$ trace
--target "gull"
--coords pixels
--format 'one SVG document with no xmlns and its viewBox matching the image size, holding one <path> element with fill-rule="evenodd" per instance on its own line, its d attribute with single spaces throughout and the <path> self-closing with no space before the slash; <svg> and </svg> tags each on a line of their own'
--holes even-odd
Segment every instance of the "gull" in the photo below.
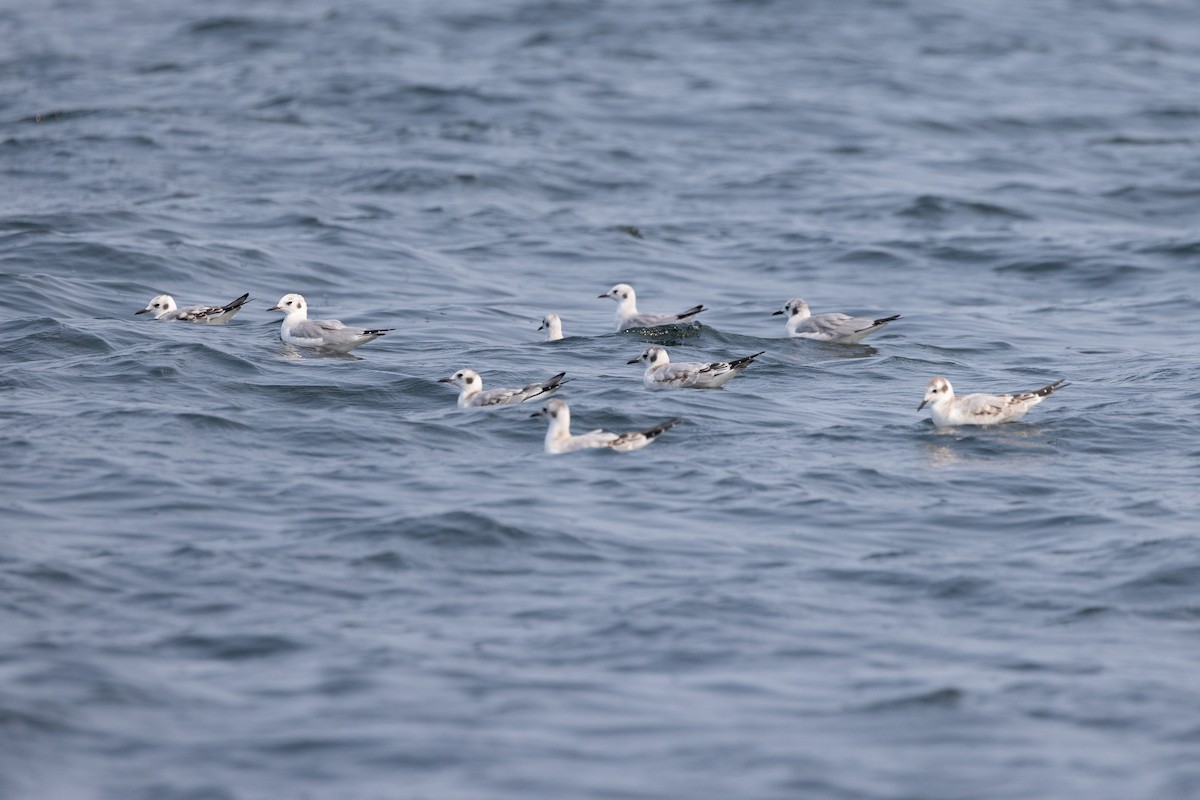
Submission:
<svg viewBox="0 0 1200 800">
<path fill-rule="evenodd" d="M 563 337 L 561 320 L 557 314 L 549 313 L 543 318 L 542 323 L 537 330 L 546 330 L 546 341 L 552 341 L 561 340 Z"/>
<path fill-rule="evenodd" d="M 645 361 L 647 367 L 642 380 L 647 388 L 655 389 L 672 387 L 705 389 L 710 388 L 719 388 L 748 367 L 759 356 L 766 351 L 761 351 L 752 355 L 727 362 L 715 362 L 709 363 L 689 362 L 671 363 L 666 349 L 661 347 L 649 347 L 638 357 L 626 363 L 633 364 Z"/>
<path fill-rule="evenodd" d="M 552 395 L 560 389 L 566 372 L 561 372 L 545 381 L 530 384 L 518 389 L 501 388 L 484 391 L 481 376 L 473 370 L 463 368 L 450 377 L 440 378 L 438 382 L 455 384 L 461 388 L 458 400 L 458 408 L 487 407 L 517 404 L 540 397 Z"/>
<path fill-rule="evenodd" d="M 1012 394 L 973 394 L 962 397 L 956 397 L 952 386 L 946 377 L 934 377 L 928 384 L 925 395 L 917 410 L 921 410 L 926 404 L 930 404 L 933 420 L 937 428 L 960 425 L 985 425 L 1018 420 L 1030 409 L 1058 389 L 1069 384 L 1060 379 L 1038 390 Z"/>
<path fill-rule="evenodd" d="M 302 295 L 292 293 L 284 295 L 277 304 L 266 310 L 273 311 L 282 311 L 285 315 L 282 325 L 280 337 L 283 341 L 301 347 L 315 348 L 344 353 L 383 335 L 393 328 L 367 330 L 347 327 L 338 320 L 307 319 L 307 305 Z"/>
<path fill-rule="evenodd" d="M 627 452 L 643 448 L 664 432 L 683 420 L 673 419 L 644 430 L 618 434 L 597 429 L 574 437 L 570 432 L 570 414 L 568 405 L 561 399 L 555 398 L 548 401 L 542 409 L 531 417 L 544 416 L 549 417 L 549 425 L 545 439 L 545 451 L 550 454 L 558 454 L 593 448 L 606 448 L 622 452 Z"/>
<path fill-rule="evenodd" d="M 617 330 L 622 331 L 634 328 L 642 328 L 686 322 L 706 309 L 700 304 L 678 314 L 639 313 L 636 306 L 636 294 L 631 286 L 622 283 L 615 285 L 607 292 L 598 296 L 600 298 L 612 298 L 619 304 L 616 314 Z"/>
<path fill-rule="evenodd" d="M 154 297 L 146 307 L 134 314 L 153 313 L 156 320 L 176 320 L 188 322 L 210 324 L 223 324 L 233 317 L 249 299 L 248 292 L 223 306 L 206 306 L 200 305 L 178 308 L 172 296 L 164 294 Z"/>
<path fill-rule="evenodd" d="M 842 313 L 834 312 L 812 315 L 806 302 L 799 298 L 793 298 L 780 310 L 772 315 L 788 314 L 786 329 L 791 337 L 838 343 L 855 343 L 901 317 L 897 315 L 876 319 L 861 317 L 852 317 Z"/>
</svg>

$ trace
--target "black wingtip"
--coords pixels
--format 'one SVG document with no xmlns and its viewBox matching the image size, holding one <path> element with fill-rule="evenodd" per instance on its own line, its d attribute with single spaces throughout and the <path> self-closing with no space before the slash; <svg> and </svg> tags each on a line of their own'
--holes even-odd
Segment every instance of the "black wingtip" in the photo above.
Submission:
<svg viewBox="0 0 1200 800">
<path fill-rule="evenodd" d="M 702 304 L 693 307 L 676 315 L 678 319 L 682 320 L 688 317 L 693 316 L 707 310 Z"/>
<path fill-rule="evenodd" d="M 877 326 L 892 322 L 901 318 L 901 315 L 897 314 L 892 316 L 876 319 L 873 324 Z"/>
<path fill-rule="evenodd" d="M 649 429 L 641 431 L 642 435 L 652 439 L 660 435 L 671 428 L 683 422 L 682 418 L 676 418 L 659 424 Z"/>
<path fill-rule="evenodd" d="M 765 353 L 767 351 L 760 351 L 760 352 L 747 356 L 732 360 L 728 362 L 731 367 L 736 369 L 747 366 L 755 361 L 754 360 Z"/>
<path fill-rule="evenodd" d="M 242 307 L 250 298 L 248 293 L 245 293 L 221 308 L 224 311 L 231 311 Z"/>
<path fill-rule="evenodd" d="M 1059 379 L 1033 393 L 1038 396 L 1048 396 L 1056 391 L 1069 385 L 1071 385 L 1064 379 Z"/>
<path fill-rule="evenodd" d="M 390 328 L 388 329 L 380 329 L 364 330 L 362 335 L 369 335 L 382 336 L 389 332 L 394 331 L 394 328 Z"/>
</svg>

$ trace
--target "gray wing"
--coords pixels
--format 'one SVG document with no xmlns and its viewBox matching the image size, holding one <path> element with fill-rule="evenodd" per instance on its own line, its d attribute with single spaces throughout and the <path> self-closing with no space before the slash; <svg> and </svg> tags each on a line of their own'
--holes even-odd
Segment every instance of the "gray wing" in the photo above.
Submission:
<svg viewBox="0 0 1200 800">
<path fill-rule="evenodd" d="M 652 327 L 663 324 L 679 321 L 677 315 L 643 313 L 628 317 L 622 321 L 621 326 L 622 330 L 633 328 Z"/>
<path fill-rule="evenodd" d="M 678 362 L 673 362 L 654 370 L 651 374 L 652 381 L 656 384 L 666 386 L 689 387 L 696 383 L 701 372 L 711 365 L 706 365 L 698 363 Z"/>
<path fill-rule="evenodd" d="M 362 336 L 363 330 L 347 328 L 342 322 L 335 320 L 328 320 L 313 319 L 302 321 L 293 326 L 290 332 L 291 337 L 320 341 L 326 346 L 334 346 L 354 342 Z"/>
<path fill-rule="evenodd" d="M 634 315 L 622 321 L 621 330 L 640 327 L 648 327 L 685 322 L 705 310 L 704 305 L 697 305 L 683 312 L 675 314 L 645 313 Z"/>
<path fill-rule="evenodd" d="M 191 307 L 180 308 L 164 316 L 164 319 L 170 319 L 184 321 L 197 321 L 225 313 L 225 309 L 220 307 L 196 306 L 189 306 Z"/>
<path fill-rule="evenodd" d="M 558 391 L 564 381 L 565 372 L 556 375 L 544 381 L 527 385 L 519 389 L 507 389 L 503 388 L 484 391 L 477 394 L 469 401 L 471 406 L 486 406 L 522 403 L 536 398 L 549 396 Z"/>
<path fill-rule="evenodd" d="M 852 317 L 842 313 L 833 312 L 813 316 L 804 321 L 797 329 L 798 333 L 811 333 L 824 337 L 833 338 L 851 335 L 874 324 L 872 319 Z"/>
<path fill-rule="evenodd" d="M 973 394 L 958 399 L 958 409 L 960 414 L 980 420 L 1003 418 L 1013 411 L 1014 405 L 1020 406 L 1021 401 L 1019 397 L 1012 395 L 1001 395 Z"/>
<path fill-rule="evenodd" d="M 475 407 L 481 407 L 520 403 L 524 399 L 520 395 L 520 390 L 498 388 L 477 393 L 468 400 L 469 405 Z"/>
</svg>

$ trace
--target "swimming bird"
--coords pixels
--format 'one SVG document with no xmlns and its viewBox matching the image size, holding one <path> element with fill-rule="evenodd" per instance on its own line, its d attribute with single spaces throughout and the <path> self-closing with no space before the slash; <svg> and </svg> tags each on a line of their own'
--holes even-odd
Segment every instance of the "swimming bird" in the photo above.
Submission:
<svg viewBox="0 0 1200 800">
<path fill-rule="evenodd" d="M 900 314 L 878 319 L 862 317 L 852 317 L 842 313 L 834 312 L 812 315 L 806 302 L 799 298 L 793 298 L 787 302 L 782 309 L 772 315 L 788 314 L 786 325 L 789 336 L 836 343 L 856 343 L 865 337 L 881 329 L 889 323 L 900 318 Z"/>
<path fill-rule="evenodd" d="M 500 388 L 484 391 L 482 379 L 478 373 L 469 369 L 461 369 L 450 377 L 440 378 L 438 382 L 456 384 L 461 390 L 458 399 L 458 408 L 483 407 L 517 404 L 540 397 L 552 395 L 560 389 L 564 381 L 565 372 L 560 373 L 544 381 L 527 385 L 519 389 Z"/>
<path fill-rule="evenodd" d="M 636 295 L 632 287 L 627 284 L 621 283 L 615 285 L 607 292 L 598 296 L 600 298 L 613 298 L 618 304 L 616 315 L 617 330 L 621 331 L 636 328 L 641 328 L 680 323 L 688 321 L 706 309 L 703 305 L 698 305 L 677 314 L 639 313 L 636 306 Z"/>
<path fill-rule="evenodd" d="M 643 362 L 647 364 L 643 379 L 644 385 L 648 388 L 655 389 L 672 387 L 705 389 L 710 388 L 719 388 L 748 367 L 758 356 L 762 355 L 765 351 L 727 362 L 714 362 L 710 363 L 688 362 L 671 363 L 667 349 L 660 347 L 649 347 L 638 357 L 626 363 L 632 364 Z"/>
<path fill-rule="evenodd" d="M 939 376 L 932 379 L 928 384 L 924 398 L 916 410 L 921 410 L 926 404 L 930 404 L 933 421 L 938 428 L 959 425 L 986 425 L 1018 420 L 1029 410 L 1058 389 L 1069 384 L 1060 379 L 1038 390 L 1012 394 L 973 394 L 962 397 L 956 397 L 952 386 L 947 378 Z"/>
<path fill-rule="evenodd" d="M 546 330 L 546 341 L 552 341 L 561 340 L 563 337 L 561 320 L 557 314 L 549 313 L 543 318 L 542 323 L 537 330 Z"/>
<path fill-rule="evenodd" d="M 146 307 L 134 314 L 153 313 L 156 320 L 174 320 L 197 323 L 212 324 L 223 324 L 233 317 L 249 299 L 248 292 L 223 306 L 206 306 L 200 305 L 178 308 L 172 296 L 164 294 L 154 297 Z"/>
<path fill-rule="evenodd" d="M 277 304 L 266 310 L 281 311 L 286 315 L 282 324 L 280 337 L 283 341 L 300 347 L 315 348 L 344 353 L 375 339 L 394 329 L 369 329 L 349 328 L 337 320 L 307 319 L 307 305 L 302 295 L 291 293 L 283 296 Z"/>
<path fill-rule="evenodd" d="M 664 432 L 683 420 L 673 419 L 644 430 L 618 434 L 597 429 L 574 437 L 570 432 L 570 413 L 568 405 L 561 399 L 553 398 L 538 412 L 530 416 L 548 416 L 549 425 L 545 439 L 545 451 L 550 454 L 562 454 L 590 448 L 606 448 L 622 452 L 637 450 L 646 446 Z"/>
</svg>

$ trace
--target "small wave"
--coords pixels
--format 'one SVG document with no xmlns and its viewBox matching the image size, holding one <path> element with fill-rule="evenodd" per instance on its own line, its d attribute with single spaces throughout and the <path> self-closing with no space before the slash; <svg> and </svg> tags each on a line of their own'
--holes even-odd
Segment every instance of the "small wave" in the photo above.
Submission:
<svg viewBox="0 0 1200 800">
<path fill-rule="evenodd" d="M 439 546 L 460 547 L 501 547 L 532 540 L 535 536 L 525 529 L 504 524 L 486 515 L 465 511 L 453 511 L 440 514 L 420 516 L 407 516 L 381 522 L 357 523 L 347 526 L 338 534 L 338 538 L 375 540 L 396 538 L 423 542 Z"/>
<path fill-rule="evenodd" d="M 870 713 L 918 709 L 923 708 L 952 708 L 960 705 L 966 696 L 964 691 L 955 687 L 946 687 L 925 692 L 908 695 L 903 695 L 871 703 L 857 709 L 861 712 Z"/>
<path fill-rule="evenodd" d="M 911 201 L 902 208 L 895 212 L 896 216 L 922 220 L 942 220 L 955 216 L 969 216 L 990 219 L 1017 220 L 1033 220 L 1035 217 L 1017 209 L 988 202 L 961 200 L 933 195 L 921 195 Z"/>
<path fill-rule="evenodd" d="M 208 658 L 225 661 L 236 661 L 261 658 L 267 658 L 299 650 L 303 647 L 295 640 L 281 636 L 269 634 L 239 634 L 217 635 L 186 634 L 170 637 L 159 644 L 163 647 L 172 650 L 181 650 L 198 657 Z"/>
</svg>

